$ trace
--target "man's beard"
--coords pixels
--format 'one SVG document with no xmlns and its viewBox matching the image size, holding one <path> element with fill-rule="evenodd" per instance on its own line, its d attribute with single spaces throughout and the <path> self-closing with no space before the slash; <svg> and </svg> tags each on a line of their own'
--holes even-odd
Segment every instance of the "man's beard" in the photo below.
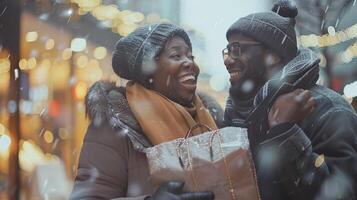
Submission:
<svg viewBox="0 0 357 200">
<path fill-rule="evenodd" d="M 249 66 L 245 72 L 242 75 L 239 80 L 237 80 L 231 84 L 229 91 L 230 94 L 233 99 L 241 101 L 245 101 L 254 98 L 257 93 L 259 90 L 265 83 L 267 81 L 265 75 L 266 75 L 265 68 L 266 67 L 263 67 L 262 63 L 257 63 L 260 61 L 253 63 L 254 65 Z M 251 66 L 256 66 L 254 67 Z"/>
</svg>

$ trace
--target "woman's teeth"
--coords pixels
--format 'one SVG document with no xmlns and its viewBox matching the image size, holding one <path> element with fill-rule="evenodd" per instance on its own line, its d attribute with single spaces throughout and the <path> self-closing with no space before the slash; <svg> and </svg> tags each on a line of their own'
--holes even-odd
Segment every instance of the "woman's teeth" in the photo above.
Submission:
<svg viewBox="0 0 357 200">
<path fill-rule="evenodd" d="M 180 82 L 193 81 L 197 80 L 196 79 L 196 77 L 192 75 L 187 75 L 189 76 L 185 76 L 181 78 L 180 77 Z"/>
</svg>

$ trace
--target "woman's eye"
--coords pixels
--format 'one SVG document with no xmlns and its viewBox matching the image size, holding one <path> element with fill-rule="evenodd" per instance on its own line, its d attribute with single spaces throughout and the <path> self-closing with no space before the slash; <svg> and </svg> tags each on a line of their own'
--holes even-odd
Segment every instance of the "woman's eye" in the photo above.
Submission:
<svg viewBox="0 0 357 200">
<path fill-rule="evenodd" d="M 171 55 L 170 57 L 176 59 L 180 59 L 180 55 L 176 54 L 175 55 Z"/>
<path fill-rule="evenodd" d="M 194 60 L 196 58 L 192 55 L 188 55 L 190 56 L 186 56 L 191 60 Z"/>
</svg>

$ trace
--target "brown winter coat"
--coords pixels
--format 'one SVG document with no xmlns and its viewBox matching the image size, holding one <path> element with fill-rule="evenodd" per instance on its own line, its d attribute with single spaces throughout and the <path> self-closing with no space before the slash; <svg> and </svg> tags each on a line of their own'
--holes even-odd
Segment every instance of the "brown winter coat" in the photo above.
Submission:
<svg viewBox="0 0 357 200">
<path fill-rule="evenodd" d="M 87 95 L 86 104 L 87 108 L 87 112 L 92 121 L 87 131 L 82 148 L 76 177 L 73 190 L 70 199 L 134 199 L 136 200 L 143 199 L 154 192 L 155 188 L 151 187 L 147 160 L 144 152 L 145 148 L 152 146 L 143 133 L 138 123 L 131 112 L 125 97 L 125 88 L 116 88 L 113 83 L 103 82 L 98 82 L 91 87 Z M 208 109 L 216 121 L 218 126 L 222 127 L 223 112 L 219 105 L 211 98 L 203 94 L 199 94 L 204 104 Z"/>
</svg>

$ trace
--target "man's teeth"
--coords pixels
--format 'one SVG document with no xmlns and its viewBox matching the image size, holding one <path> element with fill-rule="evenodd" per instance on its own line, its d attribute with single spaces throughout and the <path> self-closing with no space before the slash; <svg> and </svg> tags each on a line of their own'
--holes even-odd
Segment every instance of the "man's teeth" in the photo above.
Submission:
<svg viewBox="0 0 357 200">
<path fill-rule="evenodd" d="M 196 80 L 196 77 L 192 75 L 187 75 L 189 76 L 185 76 L 181 78 L 181 82 L 184 82 L 189 80 L 194 81 Z"/>
<path fill-rule="evenodd" d="M 233 78 L 238 78 L 239 76 L 239 72 L 232 72 L 231 74 L 230 72 L 230 77 Z"/>
</svg>

